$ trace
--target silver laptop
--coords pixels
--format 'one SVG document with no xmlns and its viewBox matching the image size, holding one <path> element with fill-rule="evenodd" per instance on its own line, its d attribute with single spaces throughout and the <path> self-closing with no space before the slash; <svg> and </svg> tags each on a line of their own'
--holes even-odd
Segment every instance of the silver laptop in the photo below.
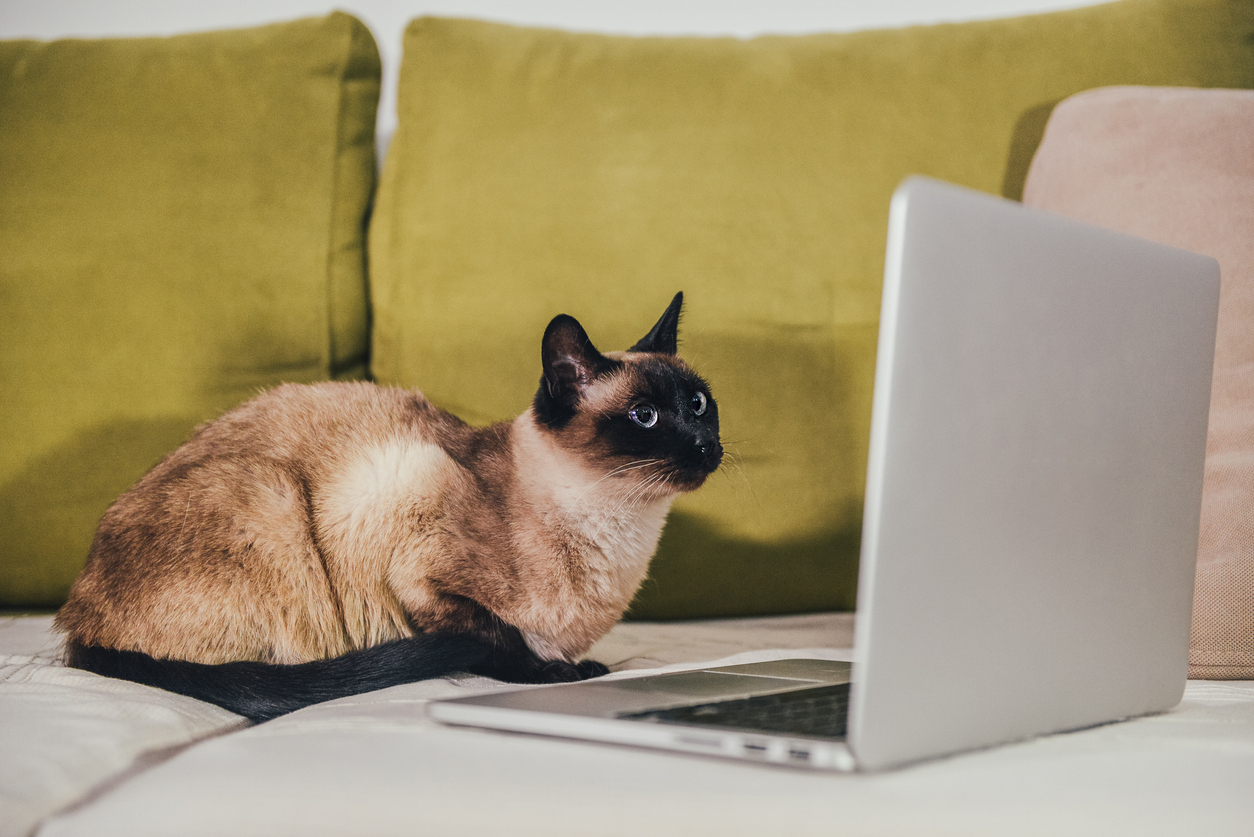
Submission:
<svg viewBox="0 0 1254 837">
<path fill-rule="evenodd" d="M 681 751 L 818 769 L 873 770 L 1043 734 L 1080 728 L 1168 709 L 1181 699 L 1185 680 L 1219 286 L 1219 266 L 1213 259 L 1093 227 L 935 180 L 910 178 L 892 199 L 874 396 L 853 664 L 799 659 L 525 689 L 432 703 L 428 714 L 440 722 Z"/>
</svg>

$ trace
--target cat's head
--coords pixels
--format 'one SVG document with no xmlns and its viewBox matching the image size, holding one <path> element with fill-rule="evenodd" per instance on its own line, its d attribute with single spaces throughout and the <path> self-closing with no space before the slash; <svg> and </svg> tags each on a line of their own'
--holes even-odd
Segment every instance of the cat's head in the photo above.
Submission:
<svg viewBox="0 0 1254 837">
<path fill-rule="evenodd" d="M 593 345 L 582 326 L 572 317 L 560 314 L 549 323 L 542 342 L 543 377 L 532 405 L 537 424 L 563 447 L 576 454 L 598 471 L 628 473 L 655 486 L 658 493 L 688 491 L 699 487 L 720 464 L 723 452 L 719 437 L 718 407 L 707 383 L 676 355 L 682 293 L 678 293 L 650 332 L 627 351 L 602 354 Z"/>
</svg>

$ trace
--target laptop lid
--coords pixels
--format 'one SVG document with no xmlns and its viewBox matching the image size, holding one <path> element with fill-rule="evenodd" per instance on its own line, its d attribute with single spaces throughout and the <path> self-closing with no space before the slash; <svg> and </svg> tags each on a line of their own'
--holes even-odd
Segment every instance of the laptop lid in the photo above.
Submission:
<svg viewBox="0 0 1254 837">
<path fill-rule="evenodd" d="M 937 181 L 912 177 L 897 190 L 892 203 L 875 387 L 862 549 L 849 744 L 862 768 L 874 769 L 927 757 L 1162 710 L 1180 701 L 1185 680 L 1219 286 L 1219 265 L 1212 259 L 1108 231 Z"/>
</svg>

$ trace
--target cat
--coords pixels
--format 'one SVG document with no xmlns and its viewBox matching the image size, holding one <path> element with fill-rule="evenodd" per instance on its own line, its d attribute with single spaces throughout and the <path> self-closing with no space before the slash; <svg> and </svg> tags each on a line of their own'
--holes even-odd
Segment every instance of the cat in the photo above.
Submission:
<svg viewBox="0 0 1254 837">
<path fill-rule="evenodd" d="M 702 485 L 722 461 L 717 405 L 707 383 L 675 354 L 683 294 L 679 293 L 646 336 L 625 352 L 599 353 L 577 320 L 564 314 L 551 319 L 541 341 L 542 378 L 529 408 L 513 421 L 476 428 L 433 406 L 419 392 L 354 381 L 279 385 L 204 425 L 108 508 L 98 527 L 88 560 L 56 618 L 71 666 L 205 699 L 258 721 L 333 698 L 463 670 L 514 682 L 575 681 L 606 673 L 605 665 L 579 658 L 621 618 L 645 576 L 673 499 Z"/>
</svg>

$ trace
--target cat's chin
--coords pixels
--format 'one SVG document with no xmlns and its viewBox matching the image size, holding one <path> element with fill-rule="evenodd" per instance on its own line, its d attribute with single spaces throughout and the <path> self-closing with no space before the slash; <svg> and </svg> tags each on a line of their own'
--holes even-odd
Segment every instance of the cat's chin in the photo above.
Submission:
<svg viewBox="0 0 1254 837">
<path fill-rule="evenodd" d="M 669 494 L 676 495 L 697 490 L 703 485 L 714 471 L 688 471 L 674 472 L 668 476 L 666 482 Z"/>
<path fill-rule="evenodd" d="M 707 454 L 703 451 L 703 457 L 695 461 L 689 460 L 679 467 L 674 468 L 668 476 L 667 480 L 674 488 L 677 493 L 686 493 L 700 488 L 712 474 L 716 472 L 721 464 L 723 456 L 721 445 L 715 445 L 715 449 Z"/>
</svg>

